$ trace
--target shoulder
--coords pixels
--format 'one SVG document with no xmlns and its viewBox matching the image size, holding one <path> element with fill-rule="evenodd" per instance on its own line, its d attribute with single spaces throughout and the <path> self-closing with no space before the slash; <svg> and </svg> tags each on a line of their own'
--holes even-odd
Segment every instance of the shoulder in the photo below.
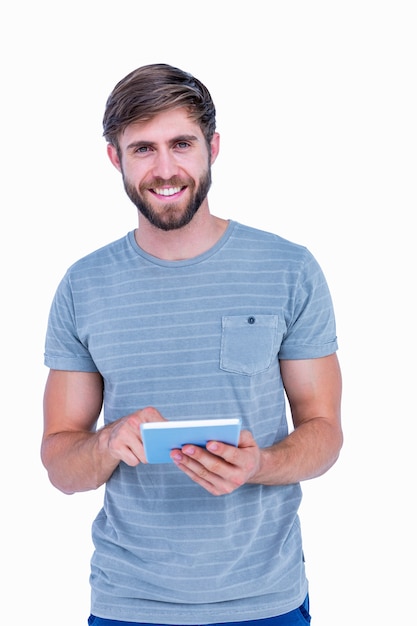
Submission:
<svg viewBox="0 0 417 626">
<path fill-rule="evenodd" d="M 282 237 L 275 233 L 259 229 L 236 222 L 233 232 L 232 239 L 237 247 L 243 249 L 248 253 L 254 254 L 258 253 L 264 257 L 273 260 L 291 262 L 298 264 L 303 264 L 313 258 L 311 253 L 306 246 L 289 240 Z"/>
<path fill-rule="evenodd" d="M 128 234 L 91 252 L 73 263 L 67 270 L 66 277 L 74 280 L 78 278 L 89 276 L 99 276 L 108 272 L 110 267 L 114 268 L 125 263 L 131 258 L 133 250 L 130 243 L 131 237 L 131 233 Z"/>
</svg>

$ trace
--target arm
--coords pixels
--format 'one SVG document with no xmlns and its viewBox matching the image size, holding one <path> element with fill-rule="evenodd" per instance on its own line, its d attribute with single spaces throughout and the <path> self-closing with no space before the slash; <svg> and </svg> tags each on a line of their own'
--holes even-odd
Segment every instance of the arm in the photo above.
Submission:
<svg viewBox="0 0 417 626">
<path fill-rule="evenodd" d="M 98 488 L 108 480 L 121 460 L 132 466 L 146 461 L 141 440 L 139 426 L 142 421 L 154 421 L 163 419 L 155 409 L 147 408 L 122 418 L 98 430 L 96 428 L 103 402 L 103 382 L 100 374 L 80 372 L 51 370 L 46 384 L 44 398 L 44 431 L 41 446 L 41 457 L 52 484 L 67 494 Z"/>
<path fill-rule="evenodd" d="M 337 356 L 334 354 L 327 357 L 308 360 L 287 360 L 281 362 L 281 373 L 291 410 L 294 429 L 283 441 L 261 451 L 260 463 L 257 471 L 250 481 L 265 484 L 288 484 L 316 477 L 326 472 L 337 460 L 343 441 L 341 422 L 341 376 Z"/>
<path fill-rule="evenodd" d="M 174 462 L 193 479 L 215 495 L 230 492 L 246 482 L 269 485 L 280 485 L 293 483 L 319 476 L 328 470 L 337 460 L 342 444 L 342 435 L 340 409 L 341 397 L 341 377 L 337 356 L 334 354 L 320 359 L 285 361 L 281 361 L 281 373 L 291 409 L 294 429 L 286 438 L 270 447 L 260 450 L 249 431 L 242 432 L 238 448 L 216 442 L 207 444 L 208 452 L 192 446 L 186 446 L 180 451 L 173 453 Z"/>
</svg>

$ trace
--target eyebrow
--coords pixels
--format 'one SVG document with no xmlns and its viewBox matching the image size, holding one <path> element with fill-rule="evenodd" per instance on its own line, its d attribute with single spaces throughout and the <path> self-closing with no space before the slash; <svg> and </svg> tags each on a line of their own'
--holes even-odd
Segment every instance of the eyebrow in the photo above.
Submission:
<svg viewBox="0 0 417 626">
<path fill-rule="evenodd" d="M 180 135 L 173 138 L 169 140 L 169 143 L 174 144 L 183 141 L 190 142 L 190 143 L 194 142 L 199 141 L 197 136 L 193 135 L 183 134 L 185 135 Z M 155 143 L 151 141 L 143 140 L 139 140 L 129 143 L 125 150 L 130 150 L 139 147 L 143 146 L 147 146 L 151 147 L 155 145 Z"/>
</svg>

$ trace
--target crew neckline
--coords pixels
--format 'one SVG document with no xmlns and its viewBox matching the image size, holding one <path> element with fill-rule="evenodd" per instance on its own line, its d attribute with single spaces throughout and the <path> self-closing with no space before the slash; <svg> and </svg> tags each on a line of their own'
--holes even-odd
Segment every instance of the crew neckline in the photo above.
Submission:
<svg viewBox="0 0 417 626">
<path fill-rule="evenodd" d="M 235 220 L 229 220 L 226 230 L 214 245 L 203 253 L 191 258 L 180 260 L 173 260 L 175 261 L 161 259 L 146 252 L 137 244 L 135 236 L 135 230 L 128 232 L 128 240 L 135 253 L 155 265 L 166 267 L 181 267 L 193 265 L 204 261 L 218 252 L 226 243 L 232 234 L 237 223 Z"/>
</svg>

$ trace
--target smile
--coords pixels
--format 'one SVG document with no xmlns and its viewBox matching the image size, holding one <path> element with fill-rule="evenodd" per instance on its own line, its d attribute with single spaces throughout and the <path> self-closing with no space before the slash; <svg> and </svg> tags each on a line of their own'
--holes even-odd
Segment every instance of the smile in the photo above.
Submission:
<svg viewBox="0 0 417 626">
<path fill-rule="evenodd" d="M 169 188 L 156 188 L 152 190 L 154 194 L 163 196 L 167 197 L 172 196 L 180 192 L 185 187 L 171 187 Z"/>
</svg>

